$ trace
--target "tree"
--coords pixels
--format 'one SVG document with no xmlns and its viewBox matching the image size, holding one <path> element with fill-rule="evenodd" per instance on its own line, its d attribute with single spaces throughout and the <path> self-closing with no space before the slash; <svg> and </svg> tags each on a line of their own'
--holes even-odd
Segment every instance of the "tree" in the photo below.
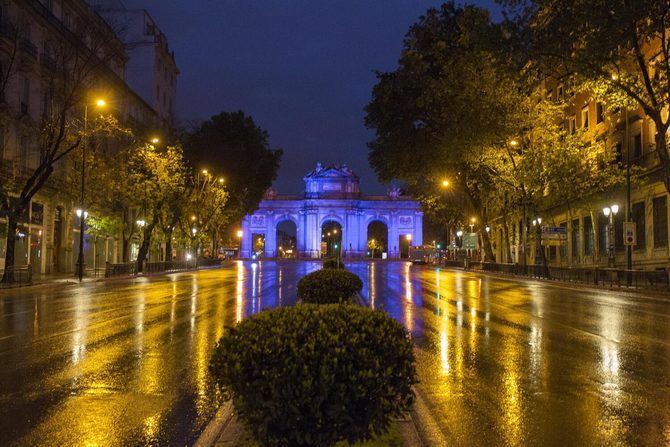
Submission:
<svg viewBox="0 0 670 447">
<path fill-rule="evenodd" d="M 229 197 L 224 209 L 225 222 L 237 222 L 256 209 L 265 192 L 276 178 L 282 154 L 282 149 L 274 150 L 270 149 L 268 141 L 268 133 L 257 126 L 251 117 L 245 115 L 242 111 L 236 112 L 223 112 L 203 122 L 183 136 L 186 156 L 191 166 L 197 171 L 207 169 L 216 172 L 224 178 Z"/>
<path fill-rule="evenodd" d="M 47 110 L 38 126 L 35 151 L 39 154 L 36 166 L 17 176 L 0 182 L 0 216 L 7 219 L 5 268 L 1 282 L 12 282 L 15 257 L 15 243 L 20 219 L 28 210 L 32 199 L 50 180 L 58 163 L 80 146 L 83 138 L 83 106 L 90 100 L 87 96 L 102 72 L 107 70 L 105 64 L 113 59 L 115 50 L 113 43 L 117 41 L 110 29 L 99 27 L 82 27 L 79 35 L 71 35 L 57 41 L 46 41 L 45 50 L 53 75 L 47 78 L 46 93 L 51 100 L 47 105 Z M 5 96 L 8 86 L 13 83 L 20 70 L 17 46 L 29 30 L 29 23 L 20 23 L 15 26 L 8 25 L 7 29 L 15 38 L 9 61 L 0 73 L 0 95 Z"/>
<path fill-rule="evenodd" d="M 476 215 L 480 223 L 486 223 L 487 213 L 484 201 L 488 191 L 495 187 L 489 167 L 481 163 L 482 150 L 508 138 L 511 126 L 508 121 L 518 104 L 518 62 L 511 51 L 511 35 L 504 25 L 492 24 L 487 10 L 471 6 L 460 7 L 449 1 L 437 9 L 430 9 L 407 33 L 397 71 L 378 74 L 378 82 L 373 91 L 373 98 L 366 108 L 366 125 L 375 131 L 375 139 L 369 143 L 369 159 L 381 181 L 402 180 L 412 192 L 432 196 L 427 190 L 436 190 L 439 179 L 450 176 L 454 188 L 466 199 L 466 208 Z M 494 259 L 488 234 L 481 232 L 487 258 Z"/>
<path fill-rule="evenodd" d="M 381 242 L 377 239 L 373 238 L 368 240 L 367 244 L 367 248 L 371 253 L 371 258 L 375 258 L 375 251 L 379 251 L 383 250 L 383 246 Z"/>
<path fill-rule="evenodd" d="M 180 199 L 183 203 L 183 212 L 177 219 L 183 233 L 190 241 L 191 248 L 195 251 L 198 245 L 205 242 L 209 237 L 211 244 L 211 252 L 215 253 L 219 229 L 226 225 L 225 207 L 228 197 L 224 178 L 215 176 L 211 171 L 205 170 L 194 175 L 189 179 L 185 194 Z"/>
<path fill-rule="evenodd" d="M 137 265 L 137 271 L 143 271 L 143 264 L 147 257 L 152 238 L 153 232 L 168 204 L 174 203 L 176 197 L 183 196 L 186 186 L 186 168 L 183 156 L 183 152 L 180 146 L 168 146 L 162 150 L 150 144 L 145 144 L 134 151 L 129 161 L 130 165 L 130 175 L 127 180 L 128 186 L 138 199 L 141 204 L 143 225 L 142 230 L 142 241 L 138 252 Z"/>
<path fill-rule="evenodd" d="M 597 0 L 506 0 L 507 11 L 527 32 L 527 49 L 530 58 L 539 70 L 560 80 L 574 77 L 579 81 L 591 82 L 590 89 L 595 96 L 606 97 L 611 106 L 636 104 L 654 122 L 656 129 L 655 144 L 662 170 L 662 176 L 666 189 L 670 192 L 670 156 L 667 143 L 667 133 L 670 126 L 670 117 L 667 113 L 670 102 L 670 34 L 667 27 L 670 22 L 670 3 L 666 0 L 613 0 L 605 2 Z"/>
</svg>

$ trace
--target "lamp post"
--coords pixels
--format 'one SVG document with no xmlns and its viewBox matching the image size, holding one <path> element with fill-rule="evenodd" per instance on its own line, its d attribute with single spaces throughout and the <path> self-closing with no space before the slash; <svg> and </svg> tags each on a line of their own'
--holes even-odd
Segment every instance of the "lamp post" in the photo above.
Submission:
<svg viewBox="0 0 670 447">
<path fill-rule="evenodd" d="M 79 242 L 79 250 L 77 264 L 77 276 L 80 283 L 83 279 L 84 271 L 84 237 L 85 223 L 88 213 L 84 210 L 85 188 L 85 177 L 86 155 L 86 151 L 88 144 L 88 102 L 86 102 L 84 110 L 84 131 L 82 149 L 82 163 L 80 189 L 80 207 L 77 211 L 77 214 L 80 219 L 79 225 L 80 229 Z M 106 101 L 103 99 L 97 99 L 95 102 L 96 107 L 101 108 L 106 107 Z"/>
<path fill-rule="evenodd" d="M 542 262 L 542 255 L 541 232 L 541 228 L 542 218 L 538 217 L 532 220 L 532 224 L 534 228 L 535 232 L 536 245 L 535 262 L 536 265 L 540 265 Z"/>
<path fill-rule="evenodd" d="M 619 207 L 617 204 L 613 204 L 613 205 L 603 208 L 603 213 L 608 219 L 607 231 L 608 247 L 608 266 L 612 268 L 615 267 L 616 258 L 615 257 L 615 239 L 614 216 L 618 213 Z"/>
<path fill-rule="evenodd" d="M 407 234 L 406 236 L 406 240 L 407 240 L 409 244 L 408 251 L 408 258 L 411 258 L 411 248 L 412 234 Z"/>
</svg>

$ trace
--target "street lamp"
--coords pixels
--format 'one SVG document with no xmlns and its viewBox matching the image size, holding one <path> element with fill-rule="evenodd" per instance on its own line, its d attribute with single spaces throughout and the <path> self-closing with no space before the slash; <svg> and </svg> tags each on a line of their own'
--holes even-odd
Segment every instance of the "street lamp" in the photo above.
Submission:
<svg viewBox="0 0 670 447">
<path fill-rule="evenodd" d="M 471 217 L 469 227 L 470 225 L 470 231 L 472 234 L 474 226 L 476 219 L 475 217 Z"/>
<path fill-rule="evenodd" d="M 448 188 L 450 184 L 448 180 L 445 179 L 441 181 L 443 182 L 441 183 L 443 188 Z"/>
<path fill-rule="evenodd" d="M 607 231 L 608 245 L 608 266 L 613 268 L 615 265 L 615 241 L 614 216 L 619 212 L 619 207 L 616 203 L 608 207 L 607 206 L 603 208 L 603 213 L 608 219 Z"/>
<path fill-rule="evenodd" d="M 81 220 L 82 211 L 84 207 L 85 191 L 85 177 L 86 155 L 86 151 L 88 143 L 88 101 L 85 105 L 84 114 L 84 131 L 82 149 L 82 165 L 81 174 L 80 197 L 80 208 L 78 211 L 78 217 L 80 217 L 79 254 L 78 252 L 77 269 L 77 276 L 80 282 L 82 281 L 84 273 L 84 256 L 83 252 L 84 246 L 84 223 L 88 214 L 84 211 L 83 214 L 84 218 Z M 106 105 L 106 100 L 99 98 L 94 102 L 97 108 L 104 108 Z"/>
<path fill-rule="evenodd" d="M 160 139 L 158 137 L 155 137 L 151 138 L 150 142 L 155 145 L 156 144 L 160 143 Z"/>
<path fill-rule="evenodd" d="M 140 219 L 136 221 L 136 224 L 141 228 L 145 226 L 146 225 L 146 221 L 141 219 Z"/>
</svg>

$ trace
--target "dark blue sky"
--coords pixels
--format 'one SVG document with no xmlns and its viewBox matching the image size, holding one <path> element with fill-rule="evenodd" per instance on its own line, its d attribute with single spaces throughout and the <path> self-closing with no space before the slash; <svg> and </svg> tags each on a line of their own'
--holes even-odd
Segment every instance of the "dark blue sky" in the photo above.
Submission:
<svg viewBox="0 0 670 447">
<path fill-rule="evenodd" d="M 361 176 L 363 191 L 371 193 L 385 192 L 385 187 L 376 182 L 375 174 L 368 165 L 366 143 L 373 135 L 363 127 L 364 107 L 368 102 L 375 81 L 374 70 L 388 71 L 394 69 L 406 31 L 429 7 L 440 5 L 440 1 L 414 0 L 122 0 L 127 7 L 147 9 L 167 36 L 181 72 L 178 82 L 178 115 L 184 121 L 206 118 L 221 111 L 243 110 L 254 117 L 258 124 L 269 132 L 271 145 L 285 150 L 276 187 L 282 193 L 302 192 L 302 176 L 319 161 L 325 163 L 344 162 Z M 493 7 L 493 0 L 480 0 L 472 3 Z"/>
</svg>

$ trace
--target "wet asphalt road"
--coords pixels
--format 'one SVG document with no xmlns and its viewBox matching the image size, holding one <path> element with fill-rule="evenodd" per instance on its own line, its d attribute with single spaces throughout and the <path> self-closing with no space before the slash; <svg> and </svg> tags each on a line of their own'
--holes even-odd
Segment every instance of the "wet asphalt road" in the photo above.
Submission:
<svg viewBox="0 0 670 447">
<path fill-rule="evenodd" d="M 616 292 L 582 289 L 396 263 L 384 264 L 355 263 L 348 267 L 364 279 L 363 297 L 372 307 L 386 310 L 409 329 L 416 341 L 421 394 L 452 445 L 670 445 L 670 300 Z M 210 384 L 206 365 L 215 343 L 229 325 L 264 308 L 294 304 L 296 280 L 320 264 L 265 261 L 259 264 L 240 263 L 228 268 L 55 288 L 45 287 L 0 292 L 0 445 L 116 446 L 192 444 L 215 411 L 219 401 Z"/>
</svg>

